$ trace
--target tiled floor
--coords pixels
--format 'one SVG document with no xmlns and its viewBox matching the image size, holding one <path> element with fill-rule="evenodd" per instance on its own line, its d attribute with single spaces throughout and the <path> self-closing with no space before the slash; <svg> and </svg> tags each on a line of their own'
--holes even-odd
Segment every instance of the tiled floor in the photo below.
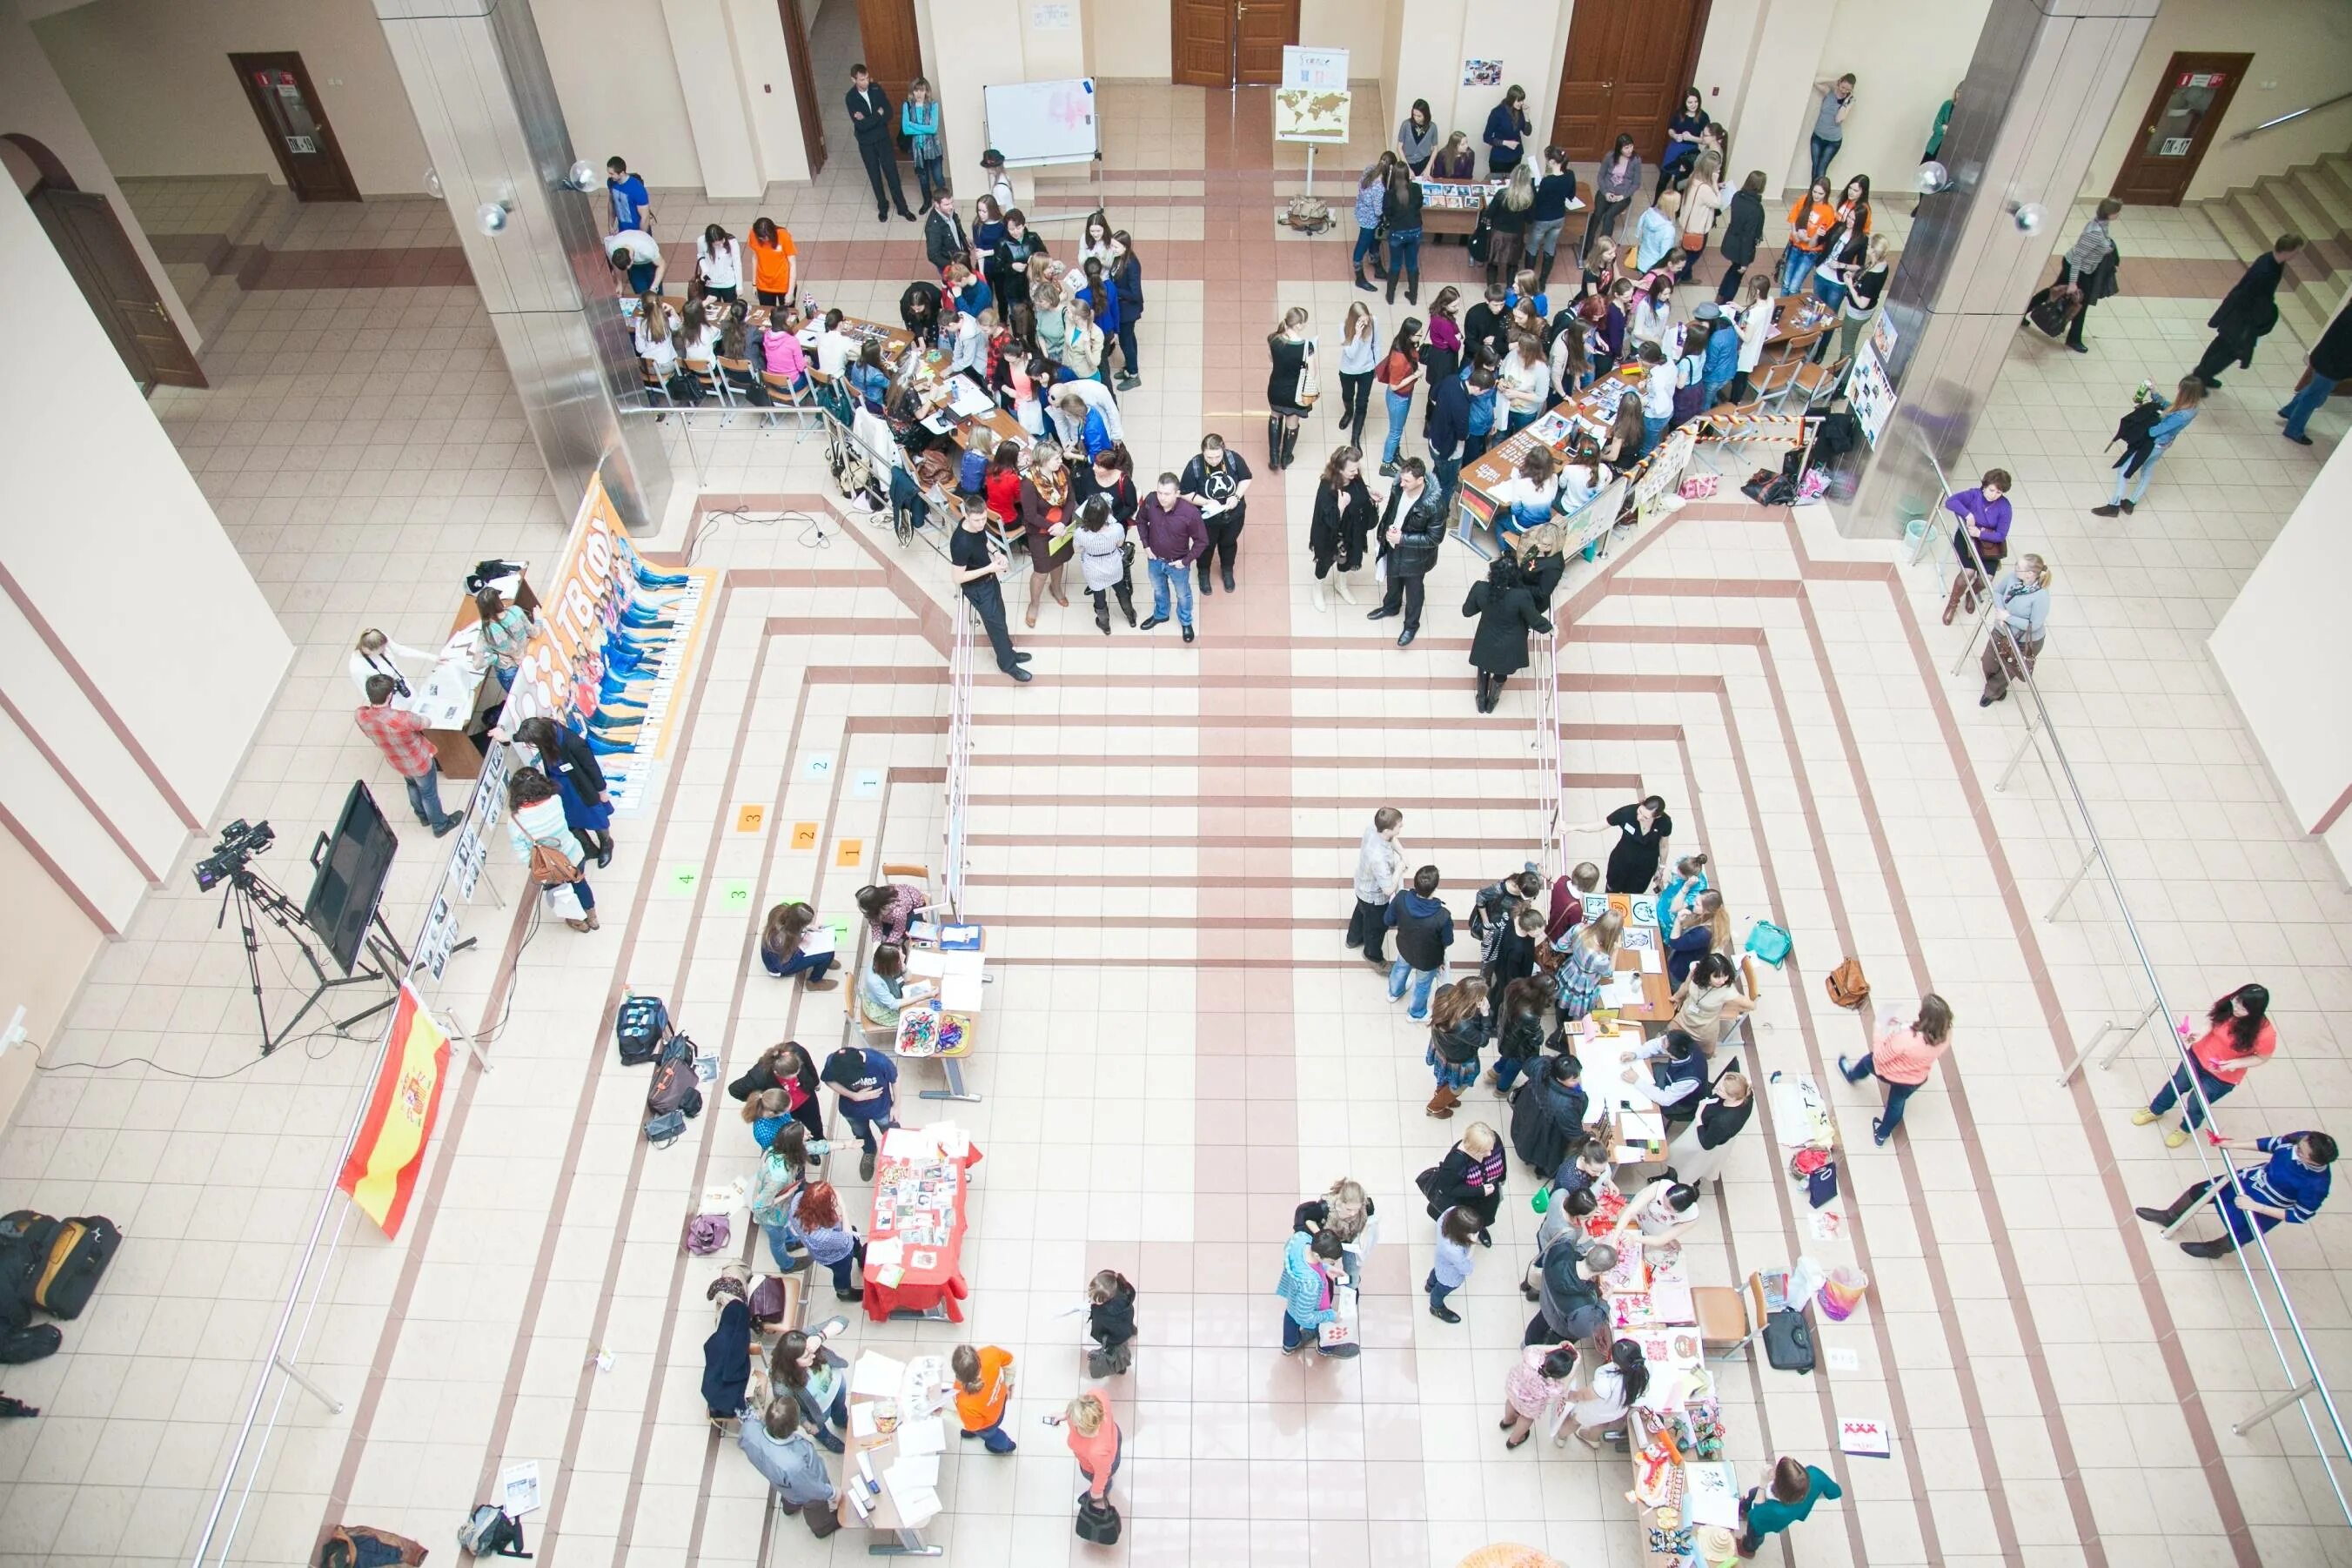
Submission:
<svg viewBox="0 0 2352 1568">
<path fill-rule="evenodd" d="M 1400 805 L 1414 855 L 1443 866 L 1455 909 L 1533 843 L 1532 692 L 1517 681 L 1492 719 L 1473 714 L 1458 552 L 1436 574 L 1426 635 L 1402 653 L 1355 608 L 1313 611 L 1303 534 L 1329 415 L 1252 495 L 1238 595 L 1205 599 L 1194 648 L 1046 605 L 1032 687 L 979 686 L 969 912 L 991 925 L 996 979 L 965 1121 L 980 1143 L 969 1333 L 1019 1355 L 1018 1457 L 948 1456 L 947 1561 L 1446 1564 L 1486 1540 L 1525 1540 L 1573 1564 L 1635 1563 L 1622 1465 L 1537 1444 L 1507 1456 L 1489 1423 L 1526 1309 L 1514 1289 L 1533 1234 L 1523 1172 L 1452 1328 L 1418 1310 L 1431 1239 L 1409 1183 L 1454 1131 L 1425 1121 L 1423 1041 L 1339 943 L 1353 840 L 1373 805 Z M 1996 790 L 2020 734 L 2016 706 L 1979 711 L 1927 567 L 1742 504 L 1697 504 L 1571 581 L 1563 599 L 1562 757 L 1574 816 L 1654 789 L 1714 858 L 1734 912 L 1789 925 L 1797 957 L 1767 988 L 1757 1065 L 1820 1077 L 1861 1032 L 1820 998 L 1819 976 L 1853 952 L 1893 1006 L 1933 985 L 1959 1013 L 1958 1046 L 1889 1150 L 1850 1152 L 1841 1237 L 1817 1239 L 1759 1117 L 1705 1211 L 1697 1271 L 1717 1281 L 1803 1253 L 1871 1275 L 1868 1303 L 1821 1337 L 1852 1369 L 1726 1375 L 1733 1455 L 1749 1470 L 1780 1450 L 1828 1464 L 1849 1490 L 1768 1560 L 1820 1563 L 2352 1563 L 2348 1533 L 2298 1426 L 2229 1433 L 2279 1382 L 2238 1273 L 2158 1245 L 2128 1208 L 2175 1192 L 2193 1167 L 2123 1118 L 2158 1071 L 2152 1043 L 2062 1090 L 2060 1061 L 2136 997 L 2119 926 L 2092 891 L 2043 919 L 2080 851 L 2039 768 Z M 751 963 L 748 923 L 709 902 L 718 875 L 841 910 L 860 880 L 830 849 L 936 862 L 946 689 L 918 610 L 949 595 L 940 563 L 827 510 L 817 445 L 740 426 L 696 437 L 710 489 L 809 509 L 826 527 L 720 523 L 698 557 L 729 573 L 666 794 L 621 827 L 599 934 L 520 937 L 511 907 L 476 906 L 447 996 L 496 1065 L 453 1082 L 416 1215 L 398 1247 L 352 1226 L 299 1359 L 348 1408 L 287 1404 L 235 1555 L 290 1564 L 334 1519 L 402 1530 L 440 1552 L 504 1462 L 540 1459 L 552 1489 L 530 1531 L 542 1563 L 746 1563 L 761 1560 L 761 1486 L 698 1417 L 705 1263 L 677 1247 L 694 1194 L 751 1166 L 751 1139 L 723 1101 L 665 1152 L 635 1135 L 642 1077 L 614 1066 L 604 1031 L 620 988 L 659 991 L 731 1073 L 776 1038 L 831 1046 L 843 994 L 798 997 Z M 2314 453 L 2278 441 L 2269 413 L 2300 354 L 2283 331 L 2174 450 L 2134 519 L 2102 523 L 2105 441 L 2127 387 L 2188 363 L 2205 304 L 2131 297 L 2100 307 L 2087 358 L 2021 341 L 1969 460 L 2018 476 L 2018 543 L 2052 559 L 2059 593 L 2043 686 L 2170 995 L 2190 1006 L 2248 977 L 2274 988 L 2286 1058 L 2227 1106 L 2231 1131 L 2338 1125 L 2352 1100 L 2333 1030 L 2352 995 L 2343 888 L 2280 807 L 2201 651 L 2201 637 L 2344 428 L 2325 413 Z M 358 1088 L 364 1049 L 324 1039 L 256 1064 L 238 957 L 175 870 L 89 985 L 52 1058 L 155 1064 L 45 1078 L 0 1147 L 0 1206 L 112 1214 L 131 1239 L 64 1353 L 0 1378 L 46 1414 L 0 1426 L 0 1564 L 186 1562 Z M 349 778 L 383 773 L 350 724 L 341 652 L 360 626 L 428 638 L 480 556 L 552 557 L 563 525 L 470 289 L 271 288 L 252 294 L 207 356 L 214 391 L 158 395 L 161 414 L 304 652 L 229 807 L 305 843 Z M 1328 325 L 1349 303 L 1344 237 L 1276 244 L 1263 98 L 1213 118 L 1176 91 L 1217 195 L 1155 210 L 1197 229 L 1151 272 L 1143 389 L 1121 401 L 1139 463 L 1174 467 L 1213 427 L 1259 462 L 1258 326 L 1296 302 Z M 1039 1418 L 1081 1384 L 1073 1303 L 1088 1270 L 1109 1265 L 1142 1288 L 1137 1369 L 1108 1388 L 1129 1433 L 1126 1543 L 1106 1554 L 1070 1546 L 1071 1463 Z M 1292 1204 L 1348 1173 L 1381 1205 L 1361 1360 L 1318 1367 L 1276 1355 L 1276 1257 Z M 911 269 L 910 226 L 870 247 L 855 160 L 775 209 L 839 247 L 839 303 L 883 314 Z M 2330 1221 L 2280 1237 L 2297 1309 L 2329 1353 L 2352 1321 Z M 815 853 L 730 828 L 743 802 L 822 826 Z M 1835 1458 L 1840 1415 L 1890 1418 L 1892 1461 Z M 889 779 L 874 800 L 801 778 L 817 751 Z M 772 1562 L 859 1561 L 858 1535 L 816 1549 L 792 1525 Z M 854 1343 L 946 1345 L 936 1327 L 858 1324 Z M 423 854 L 394 879 L 394 924 L 414 921 Z M 1832 1092 L 1848 1140 L 1866 1127 L 1866 1096 Z M 667 891 L 678 865 L 707 868 L 694 896 Z"/>
</svg>

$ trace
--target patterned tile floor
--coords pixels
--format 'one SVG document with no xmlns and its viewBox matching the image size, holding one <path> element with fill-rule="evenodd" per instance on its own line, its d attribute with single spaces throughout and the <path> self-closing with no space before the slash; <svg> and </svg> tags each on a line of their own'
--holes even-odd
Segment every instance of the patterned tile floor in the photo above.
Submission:
<svg viewBox="0 0 2352 1568">
<path fill-rule="evenodd" d="M 1472 712 L 1460 553 L 1439 567 L 1425 636 L 1402 653 L 1353 609 L 1312 610 L 1303 535 L 1329 415 L 1253 494 L 1236 595 L 1207 598 L 1193 648 L 1047 605 L 1031 688 L 984 679 L 976 694 L 971 912 L 992 924 L 997 978 L 966 1121 L 986 1152 L 972 1211 L 971 1335 L 1021 1357 L 1017 1457 L 948 1456 L 939 1534 L 954 1563 L 1448 1563 L 1486 1540 L 1528 1541 L 1574 1564 L 1636 1562 L 1622 1464 L 1537 1444 L 1507 1456 L 1489 1426 L 1525 1310 L 1514 1289 L 1533 1233 L 1522 1172 L 1453 1328 L 1419 1310 L 1431 1239 L 1408 1183 L 1448 1142 L 1426 1119 L 1423 1041 L 1339 943 L 1353 839 L 1372 805 L 1402 805 L 1413 853 L 1445 868 L 1451 900 L 1524 859 L 1534 835 L 1531 691 L 1517 682 L 1492 718 Z M 2191 1163 L 2123 1118 L 2159 1070 L 2149 1043 L 2063 1090 L 2058 1063 L 2134 997 L 2118 926 L 2092 892 L 2043 918 L 2079 851 L 2039 769 L 1995 789 L 2020 735 L 2015 707 L 1979 710 L 1930 570 L 1837 538 L 1818 521 L 1702 502 L 1571 580 L 1563 596 L 1562 758 L 1574 816 L 1654 789 L 1714 858 L 1735 915 L 1787 923 L 1798 956 L 1767 988 L 1756 1066 L 1819 1075 L 1861 1032 L 1819 997 L 1818 976 L 1853 952 L 1894 1006 L 1932 985 L 1958 1011 L 1958 1046 L 1890 1148 L 1850 1154 L 1842 1237 L 1815 1239 L 1760 1124 L 1744 1135 L 1696 1234 L 1700 1278 L 1723 1280 L 1803 1251 L 1871 1274 L 1868 1304 L 1822 1336 L 1853 1369 L 1726 1376 L 1733 1454 L 1749 1471 L 1780 1450 L 1825 1462 L 1849 1491 L 1767 1559 L 1829 1564 L 2352 1563 L 2348 1533 L 2299 1426 L 2228 1431 L 2279 1384 L 2239 1275 L 2156 1244 L 2128 1208 L 2177 1191 Z M 541 1459 L 552 1490 L 531 1531 L 542 1562 L 748 1563 L 763 1560 L 760 1484 L 701 1423 L 695 1392 L 707 1266 L 676 1246 L 692 1195 L 751 1166 L 751 1140 L 723 1104 L 658 1153 L 635 1134 L 641 1079 L 613 1065 L 604 1029 L 624 985 L 660 991 L 731 1072 L 772 1040 L 835 1041 L 841 995 L 799 996 L 758 972 L 745 921 L 662 886 L 685 863 L 841 908 L 861 876 L 821 851 L 853 837 L 887 859 L 936 860 L 946 690 L 921 610 L 949 595 L 940 563 L 829 510 L 817 445 L 743 426 L 696 436 L 709 490 L 822 516 L 825 527 L 719 523 L 698 557 L 729 573 L 666 794 L 621 829 L 600 934 L 523 933 L 512 907 L 478 906 L 448 997 L 468 1024 L 497 1024 L 492 1071 L 454 1082 L 415 1222 L 398 1247 L 352 1229 L 301 1360 L 349 1408 L 289 1404 L 238 1540 L 241 1561 L 290 1563 L 337 1518 L 404 1531 L 438 1551 L 505 1461 Z M 2136 518 L 2102 523 L 2103 444 L 2125 390 L 2193 356 L 2203 303 L 2135 297 L 2102 307 L 2087 358 L 2021 342 L 1969 458 L 2017 474 L 2020 543 L 2052 558 L 2060 587 L 2043 685 L 2170 994 L 2199 1000 L 2254 976 L 2276 992 L 2285 1057 L 2226 1108 L 2231 1131 L 2342 1123 L 2352 1097 L 2333 1030 L 2352 994 L 2344 889 L 2278 804 L 2201 651 L 2201 638 L 2343 430 L 2324 413 L 2314 453 L 2278 441 L 2269 415 L 2300 353 L 2282 331 L 2172 455 Z M 47 1414 L 0 1427 L 0 1564 L 185 1562 L 341 1133 L 357 1102 L 362 1048 L 322 1038 L 256 1064 L 237 957 L 175 869 L 92 978 L 52 1058 L 152 1064 L 45 1077 L 0 1148 L 0 1205 L 114 1215 L 131 1240 L 65 1353 L 0 1380 Z M 477 299 L 466 289 L 259 289 L 214 345 L 215 388 L 155 404 L 304 652 L 227 807 L 303 843 L 350 778 L 383 772 L 350 725 L 341 654 L 360 626 L 430 637 L 473 560 L 553 555 L 569 507 L 548 491 Z M 1202 121 L 1199 247 L 1159 246 L 1129 438 L 1146 468 L 1176 465 L 1209 426 L 1259 459 L 1257 325 L 1296 302 L 1328 324 L 1346 307 L 1345 239 L 1275 243 L 1265 105 Z M 1070 1547 L 1071 1461 L 1037 1418 L 1082 1384 L 1070 1303 L 1105 1265 L 1139 1281 L 1143 1333 L 1134 1372 L 1108 1389 L 1129 1432 L 1127 1542 L 1101 1555 Z M 1276 1355 L 1276 1258 L 1291 1205 L 1346 1172 L 1382 1203 L 1360 1362 L 1316 1367 Z M 2350 1322 L 2330 1223 L 2281 1239 L 2296 1303 L 2326 1355 Z M 881 312 L 910 273 L 907 232 L 843 243 L 841 304 Z M 741 801 L 823 824 L 816 855 L 727 831 Z M 779 204 L 797 226 L 861 205 L 855 162 Z M 801 782 L 795 762 L 819 749 L 890 779 L 874 801 Z M 1839 1415 L 1890 1418 L 1893 1460 L 1832 1458 Z M 815 1549 L 792 1526 L 772 1562 L 858 1561 L 859 1537 Z M 944 1346 L 935 1326 L 859 1324 L 856 1343 Z M 415 918 L 419 868 L 402 867 L 390 897 L 396 928 Z M 1872 1107 L 1841 1087 L 1831 1097 L 1850 1139 Z"/>
</svg>

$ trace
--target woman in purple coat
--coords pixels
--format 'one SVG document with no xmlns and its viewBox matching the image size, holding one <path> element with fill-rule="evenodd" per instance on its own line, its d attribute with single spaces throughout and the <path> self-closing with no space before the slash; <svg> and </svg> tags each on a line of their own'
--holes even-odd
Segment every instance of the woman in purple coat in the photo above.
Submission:
<svg viewBox="0 0 2352 1568">
<path fill-rule="evenodd" d="M 1973 614 L 1986 584 L 1978 565 L 1996 570 L 2005 555 L 2013 509 L 2008 496 L 2012 479 L 2006 470 L 1996 468 L 1986 471 L 1979 487 L 1950 495 L 1944 506 L 1960 520 L 1954 531 L 1954 550 L 1959 567 L 1941 619 L 1948 626 L 1961 610 Z"/>
</svg>

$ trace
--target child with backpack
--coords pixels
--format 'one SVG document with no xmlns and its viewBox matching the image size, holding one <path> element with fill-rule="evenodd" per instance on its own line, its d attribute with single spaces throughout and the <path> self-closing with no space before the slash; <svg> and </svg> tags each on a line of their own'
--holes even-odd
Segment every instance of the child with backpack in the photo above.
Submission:
<svg viewBox="0 0 2352 1568">
<path fill-rule="evenodd" d="M 1135 1313 L 1136 1288 L 1115 1269 L 1102 1269 L 1090 1279 L 1087 1294 L 1089 1310 L 1088 1331 L 1098 1346 L 1087 1354 L 1087 1374 L 1098 1378 L 1125 1373 L 1131 1366 L 1131 1342 L 1138 1332 Z"/>
<path fill-rule="evenodd" d="M 1445 1305 L 1446 1298 L 1468 1280 L 1475 1264 L 1474 1247 L 1481 1226 L 1477 1215 L 1457 1205 L 1448 1207 L 1439 1219 L 1435 1259 L 1424 1283 L 1432 1316 L 1450 1324 L 1461 1322 L 1460 1315 Z"/>
</svg>

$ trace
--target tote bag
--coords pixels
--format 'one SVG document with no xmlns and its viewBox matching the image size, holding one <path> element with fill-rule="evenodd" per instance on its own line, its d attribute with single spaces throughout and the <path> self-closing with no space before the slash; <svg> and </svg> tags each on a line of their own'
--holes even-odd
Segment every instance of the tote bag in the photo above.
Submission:
<svg viewBox="0 0 2352 1568">
<path fill-rule="evenodd" d="M 1311 408 L 1321 394 L 1319 370 L 1313 342 L 1309 341 L 1304 344 L 1302 363 L 1294 395 L 1298 407 Z"/>
</svg>

